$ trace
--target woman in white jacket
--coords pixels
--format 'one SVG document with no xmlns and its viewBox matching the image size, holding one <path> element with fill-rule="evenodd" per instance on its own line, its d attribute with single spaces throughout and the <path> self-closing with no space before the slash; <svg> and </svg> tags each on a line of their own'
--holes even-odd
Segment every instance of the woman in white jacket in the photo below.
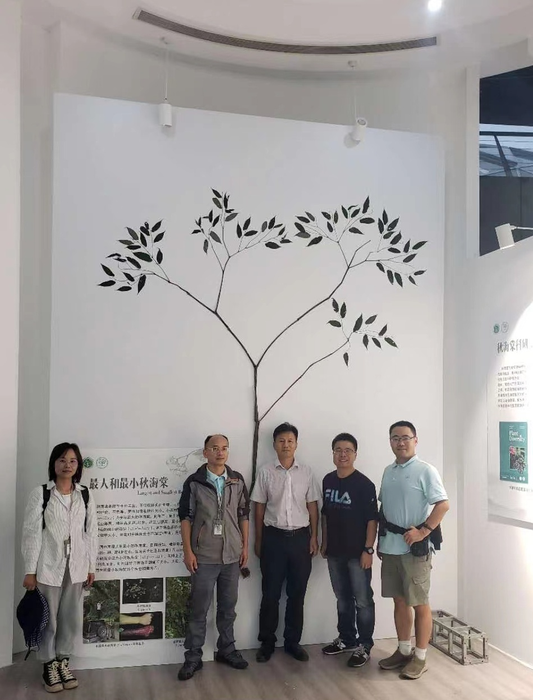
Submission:
<svg viewBox="0 0 533 700">
<path fill-rule="evenodd" d="M 83 587 L 92 585 L 95 575 L 98 540 L 96 507 L 86 488 L 79 484 L 82 474 L 83 462 L 78 445 L 71 443 L 61 443 L 53 448 L 49 462 L 49 483 L 36 488 L 31 492 L 25 514 L 22 541 L 22 550 L 25 566 L 24 587 L 29 590 L 38 587 L 48 601 L 50 616 L 38 654 L 38 659 L 43 661 L 43 682 L 48 693 L 78 687 L 78 682 L 69 668 L 69 658 L 73 651 L 76 637 L 80 630 Z"/>
</svg>

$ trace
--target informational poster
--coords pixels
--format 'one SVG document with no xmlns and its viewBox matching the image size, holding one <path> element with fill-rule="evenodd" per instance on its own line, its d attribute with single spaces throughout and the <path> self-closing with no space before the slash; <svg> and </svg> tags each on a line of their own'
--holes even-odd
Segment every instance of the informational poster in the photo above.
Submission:
<svg viewBox="0 0 533 700">
<path fill-rule="evenodd" d="M 204 462 L 200 448 L 177 449 L 96 449 L 85 456 L 82 483 L 88 487 L 97 509 L 99 533 L 99 549 L 95 583 L 91 589 L 84 591 L 82 636 L 76 650 L 76 668 L 91 668 L 175 663 L 183 661 L 183 642 L 186 631 L 190 576 L 184 564 L 178 512 L 178 504 L 184 480 Z M 208 621 L 208 637 L 204 651 L 208 656 L 214 647 Z"/>
<path fill-rule="evenodd" d="M 528 425 L 533 421 L 531 397 L 533 374 L 533 337 L 529 336 L 529 322 L 524 317 L 512 327 L 508 322 L 495 323 L 492 332 L 493 355 L 494 359 L 488 380 L 488 503 L 490 514 L 525 522 L 533 523 L 533 487 L 529 473 Z"/>
</svg>

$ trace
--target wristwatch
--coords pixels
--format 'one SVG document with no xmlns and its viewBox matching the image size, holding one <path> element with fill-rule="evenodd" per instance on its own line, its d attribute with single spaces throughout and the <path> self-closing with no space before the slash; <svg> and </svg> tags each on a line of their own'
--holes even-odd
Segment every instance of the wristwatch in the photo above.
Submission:
<svg viewBox="0 0 533 700">
<path fill-rule="evenodd" d="M 373 555 L 375 551 L 373 547 L 371 546 L 369 547 L 364 547 L 364 551 L 369 554 L 372 555 Z"/>
</svg>

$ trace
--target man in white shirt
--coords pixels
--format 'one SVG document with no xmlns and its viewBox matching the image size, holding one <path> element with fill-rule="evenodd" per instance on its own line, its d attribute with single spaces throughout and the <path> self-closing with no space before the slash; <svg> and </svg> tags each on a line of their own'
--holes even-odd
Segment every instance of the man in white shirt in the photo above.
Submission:
<svg viewBox="0 0 533 700">
<path fill-rule="evenodd" d="M 267 662 L 275 650 L 276 637 L 279 615 L 279 603 L 283 583 L 286 579 L 287 602 L 285 618 L 284 651 L 299 661 L 308 661 L 308 654 L 300 644 L 303 627 L 303 610 L 305 594 L 310 573 L 312 557 L 318 553 L 318 542 L 317 538 L 319 489 L 310 468 L 295 459 L 298 435 L 297 427 L 285 422 L 276 428 L 273 435 L 277 459 L 260 470 L 250 499 L 255 503 L 255 553 L 260 559 L 262 578 L 262 595 L 258 638 L 261 644 L 256 656 L 258 662 Z"/>
</svg>

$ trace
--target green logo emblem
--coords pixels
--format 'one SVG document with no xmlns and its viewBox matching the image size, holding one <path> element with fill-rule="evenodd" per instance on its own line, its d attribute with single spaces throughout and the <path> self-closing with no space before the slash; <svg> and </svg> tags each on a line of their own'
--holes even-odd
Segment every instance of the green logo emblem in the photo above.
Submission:
<svg viewBox="0 0 533 700">
<path fill-rule="evenodd" d="M 92 468 L 94 465 L 94 460 L 91 458 L 85 458 L 83 462 L 83 468 Z"/>
<path fill-rule="evenodd" d="M 500 331 L 500 325 L 498 324 L 496 324 L 493 326 L 493 330 L 494 334 L 498 334 Z"/>
</svg>

